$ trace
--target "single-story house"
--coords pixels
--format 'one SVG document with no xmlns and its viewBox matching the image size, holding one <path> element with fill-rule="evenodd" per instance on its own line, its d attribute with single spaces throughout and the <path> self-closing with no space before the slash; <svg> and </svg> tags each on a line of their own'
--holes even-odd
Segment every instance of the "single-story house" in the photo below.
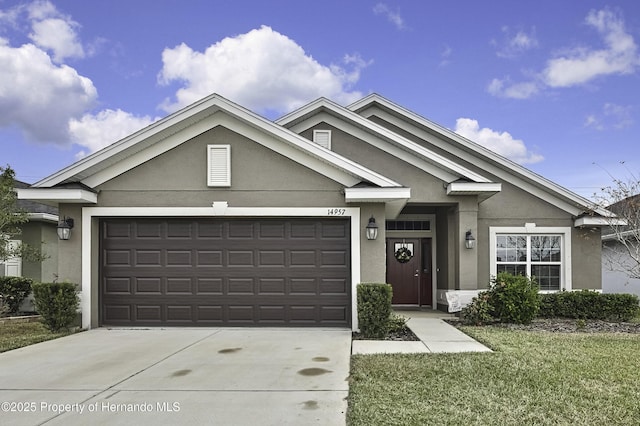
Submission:
<svg viewBox="0 0 640 426">
<path fill-rule="evenodd" d="M 19 192 L 19 198 L 58 206 L 60 215 L 75 220 L 68 240 L 59 242 L 58 276 L 81 285 L 82 326 L 329 326 L 357 328 L 356 284 L 363 282 L 389 282 L 393 287 L 393 305 L 447 309 L 447 292 L 477 294 L 500 270 L 536 276 L 543 291 L 601 287 L 600 228 L 608 211 L 600 208 L 594 215 L 587 200 L 497 154 L 374 93 L 345 108 L 323 97 L 272 122 L 215 93 L 81 160 Z"/>
</svg>

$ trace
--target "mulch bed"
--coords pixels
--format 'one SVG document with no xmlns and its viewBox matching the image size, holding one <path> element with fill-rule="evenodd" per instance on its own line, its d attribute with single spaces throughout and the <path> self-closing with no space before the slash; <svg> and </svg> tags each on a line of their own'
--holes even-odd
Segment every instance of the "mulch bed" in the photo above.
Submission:
<svg viewBox="0 0 640 426">
<path fill-rule="evenodd" d="M 521 324 L 508 324 L 498 323 L 492 324 L 493 326 L 511 329 L 533 331 L 543 331 L 557 333 L 625 333 L 640 334 L 640 323 L 610 322 L 598 320 L 584 320 L 556 318 L 550 319 L 536 319 L 530 324 L 525 325 Z M 455 320 L 447 322 L 457 327 L 461 325 L 460 321 Z"/>
<path fill-rule="evenodd" d="M 421 340 L 406 326 L 402 328 L 391 332 L 384 338 L 376 340 L 395 341 L 417 341 Z M 369 340 L 371 339 L 366 339 L 359 333 L 354 332 L 352 335 L 353 340 Z"/>
</svg>

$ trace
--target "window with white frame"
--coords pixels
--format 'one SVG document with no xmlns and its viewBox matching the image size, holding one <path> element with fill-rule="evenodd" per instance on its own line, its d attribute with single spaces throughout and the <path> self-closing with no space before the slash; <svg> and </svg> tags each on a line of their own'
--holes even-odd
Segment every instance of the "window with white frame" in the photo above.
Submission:
<svg viewBox="0 0 640 426">
<path fill-rule="evenodd" d="M 570 259 L 570 228 L 547 228 L 541 229 L 530 226 L 526 228 L 507 229 L 491 228 L 491 255 L 492 259 L 491 272 L 493 276 L 501 272 L 506 272 L 516 275 L 523 275 L 535 278 L 541 291 L 556 291 L 571 288 L 570 269 L 567 259 Z"/>
</svg>

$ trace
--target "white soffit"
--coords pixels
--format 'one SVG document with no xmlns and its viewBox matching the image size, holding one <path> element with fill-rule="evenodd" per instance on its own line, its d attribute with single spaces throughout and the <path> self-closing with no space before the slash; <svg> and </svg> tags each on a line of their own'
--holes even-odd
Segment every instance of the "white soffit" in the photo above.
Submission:
<svg viewBox="0 0 640 426">
<path fill-rule="evenodd" d="M 502 187 L 502 183 L 486 183 L 464 182 L 450 182 L 447 187 L 447 195 L 493 195 L 501 191 Z"/>
<path fill-rule="evenodd" d="M 345 200 L 347 203 L 358 202 L 389 202 L 397 200 L 408 200 L 411 196 L 411 189 L 403 187 L 401 188 L 345 188 Z"/>
<path fill-rule="evenodd" d="M 27 213 L 27 216 L 30 222 L 46 222 L 58 224 L 59 219 L 58 215 L 55 215 L 47 213 Z"/>
<path fill-rule="evenodd" d="M 18 199 L 35 201 L 50 205 L 56 205 L 60 203 L 64 203 L 93 204 L 97 204 L 97 194 L 86 190 L 80 189 L 54 188 L 26 188 L 24 189 L 16 189 L 18 195 Z"/>
<path fill-rule="evenodd" d="M 592 227 L 615 226 L 624 226 L 628 225 L 628 221 L 623 218 L 607 218 L 596 216 L 586 216 L 575 219 L 574 224 L 575 227 Z"/>
</svg>

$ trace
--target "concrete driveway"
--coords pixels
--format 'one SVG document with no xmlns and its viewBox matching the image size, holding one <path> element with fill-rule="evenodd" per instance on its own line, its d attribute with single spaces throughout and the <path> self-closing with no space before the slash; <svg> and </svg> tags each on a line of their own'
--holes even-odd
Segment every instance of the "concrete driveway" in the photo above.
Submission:
<svg viewBox="0 0 640 426">
<path fill-rule="evenodd" d="M 0 417 L 2 424 L 21 425 L 166 425 L 170 424 L 219 425 L 289 425 L 311 424 L 344 425 L 347 403 L 351 332 L 347 330 L 319 329 L 244 329 L 240 328 L 208 329 L 97 329 L 0 354 Z"/>
</svg>

